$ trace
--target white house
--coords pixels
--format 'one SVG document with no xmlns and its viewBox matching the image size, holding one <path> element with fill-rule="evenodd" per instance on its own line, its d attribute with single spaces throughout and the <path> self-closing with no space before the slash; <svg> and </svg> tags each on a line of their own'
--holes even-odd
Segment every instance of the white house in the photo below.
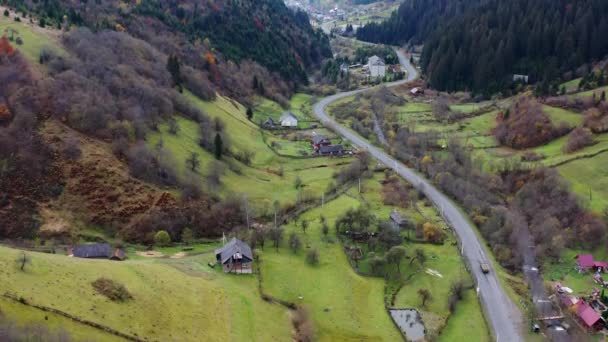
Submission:
<svg viewBox="0 0 608 342">
<path fill-rule="evenodd" d="M 280 121 L 281 126 L 286 127 L 297 127 L 298 125 L 298 120 L 296 116 L 292 113 L 291 112 L 287 112 L 281 116 L 279 121 Z"/>
<path fill-rule="evenodd" d="M 384 61 L 379 57 L 375 55 L 368 59 L 368 68 L 371 77 L 384 77 L 386 73 L 386 66 Z"/>
<path fill-rule="evenodd" d="M 517 82 L 528 83 L 529 77 L 528 75 L 514 74 L 513 77 L 513 82 Z"/>
</svg>

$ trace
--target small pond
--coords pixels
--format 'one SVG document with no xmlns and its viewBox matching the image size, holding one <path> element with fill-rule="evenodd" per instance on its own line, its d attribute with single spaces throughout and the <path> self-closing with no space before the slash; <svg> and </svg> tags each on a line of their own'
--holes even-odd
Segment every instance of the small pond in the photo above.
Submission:
<svg viewBox="0 0 608 342">
<path fill-rule="evenodd" d="M 425 328 L 422 319 L 420 315 L 416 310 L 412 309 L 391 309 L 390 312 L 391 316 L 407 339 L 412 341 L 416 341 L 424 339 L 425 335 Z"/>
</svg>

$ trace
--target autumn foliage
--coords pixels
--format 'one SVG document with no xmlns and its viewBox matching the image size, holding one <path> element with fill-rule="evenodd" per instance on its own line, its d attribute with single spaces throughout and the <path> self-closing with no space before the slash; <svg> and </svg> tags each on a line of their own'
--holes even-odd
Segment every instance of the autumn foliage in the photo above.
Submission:
<svg viewBox="0 0 608 342">
<path fill-rule="evenodd" d="M 559 128 L 553 124 L 541 105 L 537 100 L 528 97 L 522 96 L 515 101 L 509 109 L 499 114 L 497 118 L 497 125 L 493 132 L 495 137 L 501 144 L 518 149 L 534 147 L 546 143 L 555 138 L 566 134 L 569 130 L 567 126 L 560 124 Z"/>
<path fill-rule="evenodd" d="M 0 55 L 11 55 L 13 54 L 15 50 L 14 49 L 6 37 L 2 37 L 1 39 L 0 37 Z"/>
</svg>

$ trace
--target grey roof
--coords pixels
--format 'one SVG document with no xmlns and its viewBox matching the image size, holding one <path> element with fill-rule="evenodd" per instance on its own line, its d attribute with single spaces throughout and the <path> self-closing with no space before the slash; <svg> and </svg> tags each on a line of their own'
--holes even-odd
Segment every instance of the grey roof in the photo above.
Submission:
<svg viewBox="0 0 608 342">
<path fill-rule="evenodd" d="M 375 55 L 368 59 L 368 64 L 371 65 L 384 66 L 385 64 L 385 62 L 379 57 Z"/>
<path fill-rule="evenodd" d="M 280 122 L 281 122 L 289 118 L 294 118 L 292 119 L 298 120 L 298 118 L 291 112 L 285 112 L 280 118 Z"/>
<path fill-rule="evenodd" d="M 112 252 L 110 244 L 104 243 L 100 243 L 96 244 L 89 244 L 81 245 L 74 247 L 72 253 L 74 257 L 87 258 L 108 258 L 111 256 Z"/>
<path fill-rule="evenodd" d="M 328 146 L 321 146 L 319 149 L 320 153 L 324 154 L 327 153 L 339 153 L 343 152 L 343 148 L 342 145 L 332 145 Z"/>
<path fill-rule="evenodd" d="M 328 139 L 327 138 L 327 137 L 323 135 L 316 135 L 312 137 L 312 141 L 314 144 L 318 144 Z"/>
<path fill-rule="evenodd" d="M 390 217 L 395 223 L 400 224 L 401 224 L 403 220 L 400 214 L 400 213 L 395 210 L 392 210 L 390 213 Z"/>
<path fill-rule="evenodd" d="M 248 261 L 253 261 L 253 255 L 250 247 L 244 242 L 236 238 L 233 238 L 227 243 L 222 247 L 215 250 L 216 258 L 223 264 L 232 258 L 246 258 L 250 260 Z"/>
</svg>

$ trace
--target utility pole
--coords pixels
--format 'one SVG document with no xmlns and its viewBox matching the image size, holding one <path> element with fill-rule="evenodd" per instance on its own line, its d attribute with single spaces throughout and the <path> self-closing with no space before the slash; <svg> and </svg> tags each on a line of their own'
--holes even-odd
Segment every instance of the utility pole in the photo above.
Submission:
<svg viewBox="0 0 608 342">
<path fill-rule="evenodd" d="M 324 208 L 324 191 L 322 194 L 322 208 Z"/>
<path fill-rule="evenodd" d="M 361 179 L 359 176 L 358 183 L 358 192 L 361 193 Z"/>
</svg>

